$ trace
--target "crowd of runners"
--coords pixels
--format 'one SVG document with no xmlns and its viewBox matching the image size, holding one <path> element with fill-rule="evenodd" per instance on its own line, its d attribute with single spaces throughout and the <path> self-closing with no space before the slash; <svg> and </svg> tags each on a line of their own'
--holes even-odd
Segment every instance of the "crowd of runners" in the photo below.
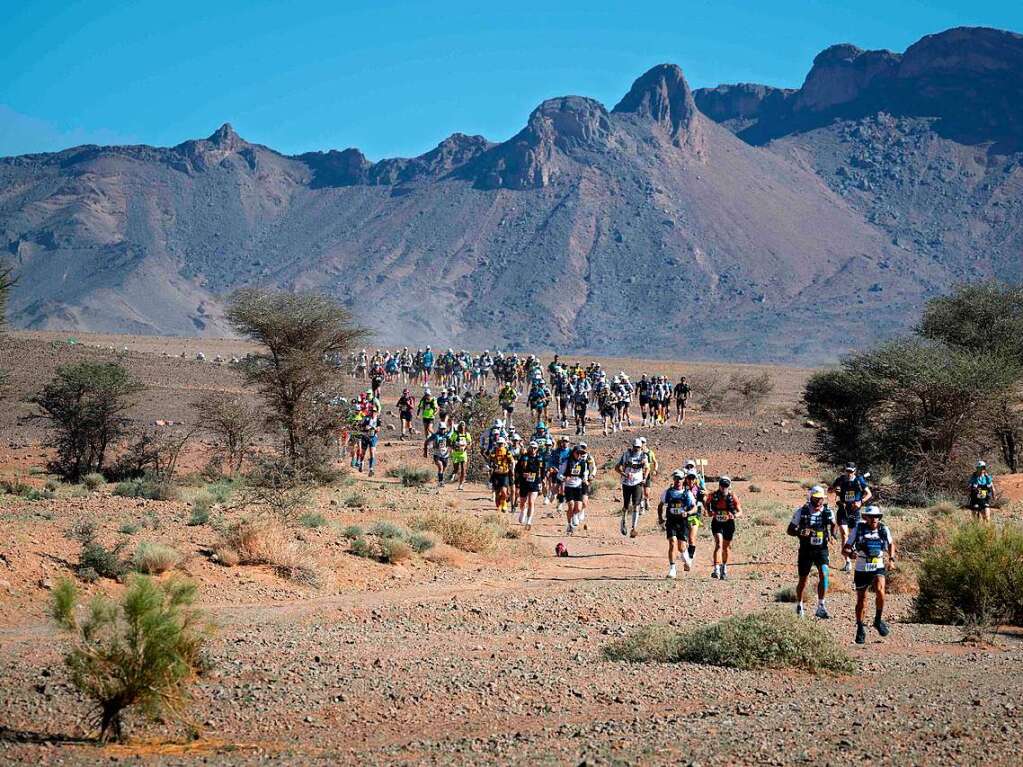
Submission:
<svg viewBox="0 0 1023 767">
<path fill-rule="evenodd" d="M 519 524 L 531 531 L 538 505 L 553 506 L 552 515 L 564 515 L 567 537 L 587 528 L 587 509 L 599 471 L 585 440 L 552 434 L 550 423 L 574 429 L 574 437 L 586 436 L 591 406 L 596 411 L 599 428 L 605 436 L 634 425 L 650 426 L 684 420 L 690 389 L 684 376 L 673 385 L 662 376 L 642 376 L 634 383 L 624 371 L 610 376 L 597 364 L 564 364 L 557 355 L 544 369 L 537 357 L 448 351 L 437 357 L 429 347 L 416 351 L 357 353 L 349 359 L 349 374 L 371 385 L 352 406 L 357 422 L 351 465 L 373 473 L 379 429 L 380 387 L 387 381 L 406 385 L 396 403 L 402 440 L 416 434 L 414 422 L 421 421 L 423 438 L 422 455 L 433 459 L 438 487 L 455 480 L 460 491 L 464 487 L 471 452 L 476 451 L 488 469 L 493 501 L 498 512 L 516 514 Z M 884 619 L 886 576 L 896 557 L 895 543 L 865 474 L 849 463 L 831 485 L 811 487 L 806 502 L 793 512 L 786 534 L 797 539 L 795 612 L 805 617 L 804 596 L 811 572 L 817 572 L 815 617 L 827 620 L 831 543 L 837 542 L 843 562 L 841 573 L 851 575 L 856 596 L 856 643 L 865 643 L 867 594 L 874 592 L 874 628 L 883 638 L 891 631 Z M 637 538 L 643 516 L 655 506 L 658 526 L 667 538 L 668 579 L 678 578 L 677 559 L 687 573 L 695 567 L 700 527 L 708 522 L 713 544 L 710 578 L 727 581 L 729 560 L 742 508 L 729 476 L 707 478 L 695 458 L 670 471 L 664 490 L 655 487 L 661 467 L 645 437 L 636 436 L 612 465 L 621 488 L 620 533 Z M 453 423 L 452 414 L 478 397 L 496 397 L 501 413 L 476 441 L 464 421 Z M 979 461 L 968 483 L 970 508 L 978 519 L 989 520 L 996 487 L 984 461 Z M 519 399 L 524 399 L 528 415 L 515 417 Z M 639 403 L 639 414 L 632 413 L 633 399 Z M 414 386 L 422 387 L 419 396 L 411 394 Z"/>
</svg>

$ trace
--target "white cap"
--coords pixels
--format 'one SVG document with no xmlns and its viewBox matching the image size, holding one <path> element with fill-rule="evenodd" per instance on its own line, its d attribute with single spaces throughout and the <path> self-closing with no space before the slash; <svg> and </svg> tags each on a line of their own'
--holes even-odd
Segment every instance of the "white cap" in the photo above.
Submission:
<svg viewBox="0 0 1023 767">
<path fill-rule="evenodd" d="M 640 438 L 636 438 L 633 443 L 633 447 L 642 447 L 644 443 L 642 439 Z"/>
<path fill-rule="evenodd" d="M 880 507 L 875 505 L 871 505 L 862 511 L 862 516 L 867 517 L 879 517 L 883 516 L 883 512 Z"/>
</svg>

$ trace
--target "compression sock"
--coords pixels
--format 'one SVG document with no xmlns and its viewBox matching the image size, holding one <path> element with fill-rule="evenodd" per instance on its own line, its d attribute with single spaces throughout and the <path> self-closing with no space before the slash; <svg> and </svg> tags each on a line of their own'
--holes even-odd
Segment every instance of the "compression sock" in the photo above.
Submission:
<svg viewBox="0 0 1023 767">
<path fill-rule="evenodd" d="M 437 481 L 439 485 L 443 482 L 443 472 L 438 470 L 437 475 Z"/>
<path fill-rule="evenodd" d="M 695 559 L 696 546 L 694 545 L 689 545 L 688 548 L 688 553 L 691 560 Z"/>
<path fill-rule="evenodd" d="M 632 529 L 637 529 L 640 513 L 638 508 L 634 507 L 631 515 L 632 525 Z"/>
</svg>

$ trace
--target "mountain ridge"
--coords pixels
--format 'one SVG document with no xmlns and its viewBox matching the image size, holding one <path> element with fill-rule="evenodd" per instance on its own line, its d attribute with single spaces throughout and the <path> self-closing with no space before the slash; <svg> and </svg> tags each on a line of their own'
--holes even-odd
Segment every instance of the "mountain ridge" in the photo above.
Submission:
<svg viewBox="0 0 1023 767">
<path fill-rule="evenodd" d="M 1023 132 L 1008 105 L 1023 73 L 1019 34 L 956 29 L 923 39 L 902 55 L 834 45 L 819 54 L 802 88 L 785 90 L 750 84 L 691 91 L 679 66 L 662 63 L 642 74 L 612 109 L 582 95 L 548 99 L 533 109 L 521 131 L 503 143 L 457 133 L 417 157 L 368 160 L 358 148 L 287 155 L 242 139 L 227 122 L 208 137 L 168 147 L 75 147 L 61 152 L 0 159 L 0 243 L 23 278 L 12 300 L 12 323 L 29 328 L 216 335 L 228 332 L 219 298 L 235 287 L 252 284 L 326 291 L 344 300 L 387 343 L 428 343 L 816 363 L 832 360 L 849 348 L 897 333 L 921 302 L 961 278 L 1019 274 L 1021 176 L 1015 142 Z M 1004 88 L 973 123 L 963 126 L 962 107 L 942 105 L 970 86 L 989 96 Z M 900 69 L 921 95 L 892 114 L 883 108 L 909 86 L 897 82 Z M 964 129 L 981 143 L 964 144 Z M 949 76 L 960 66 L 964 82 Z"/>
</svg>

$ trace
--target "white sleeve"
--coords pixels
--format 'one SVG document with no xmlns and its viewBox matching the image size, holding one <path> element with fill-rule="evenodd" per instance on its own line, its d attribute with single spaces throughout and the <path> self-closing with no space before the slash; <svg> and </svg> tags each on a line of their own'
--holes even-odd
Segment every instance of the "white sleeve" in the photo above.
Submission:
<svg viewBox="0 0 1023 767">
<path fill-rule="evenodd" d="M 667 497 L 668 491 L 666 490 L 662 492 L 660 503 L 662 504 L 666 504 L 667 502 Z"/>
<path fill-rule="evenodd" d="M 800 523 L 801 519 L 801 509 L 796 509 L 790 522 L 791 525 L 798 527 Z"/>
</svg>

